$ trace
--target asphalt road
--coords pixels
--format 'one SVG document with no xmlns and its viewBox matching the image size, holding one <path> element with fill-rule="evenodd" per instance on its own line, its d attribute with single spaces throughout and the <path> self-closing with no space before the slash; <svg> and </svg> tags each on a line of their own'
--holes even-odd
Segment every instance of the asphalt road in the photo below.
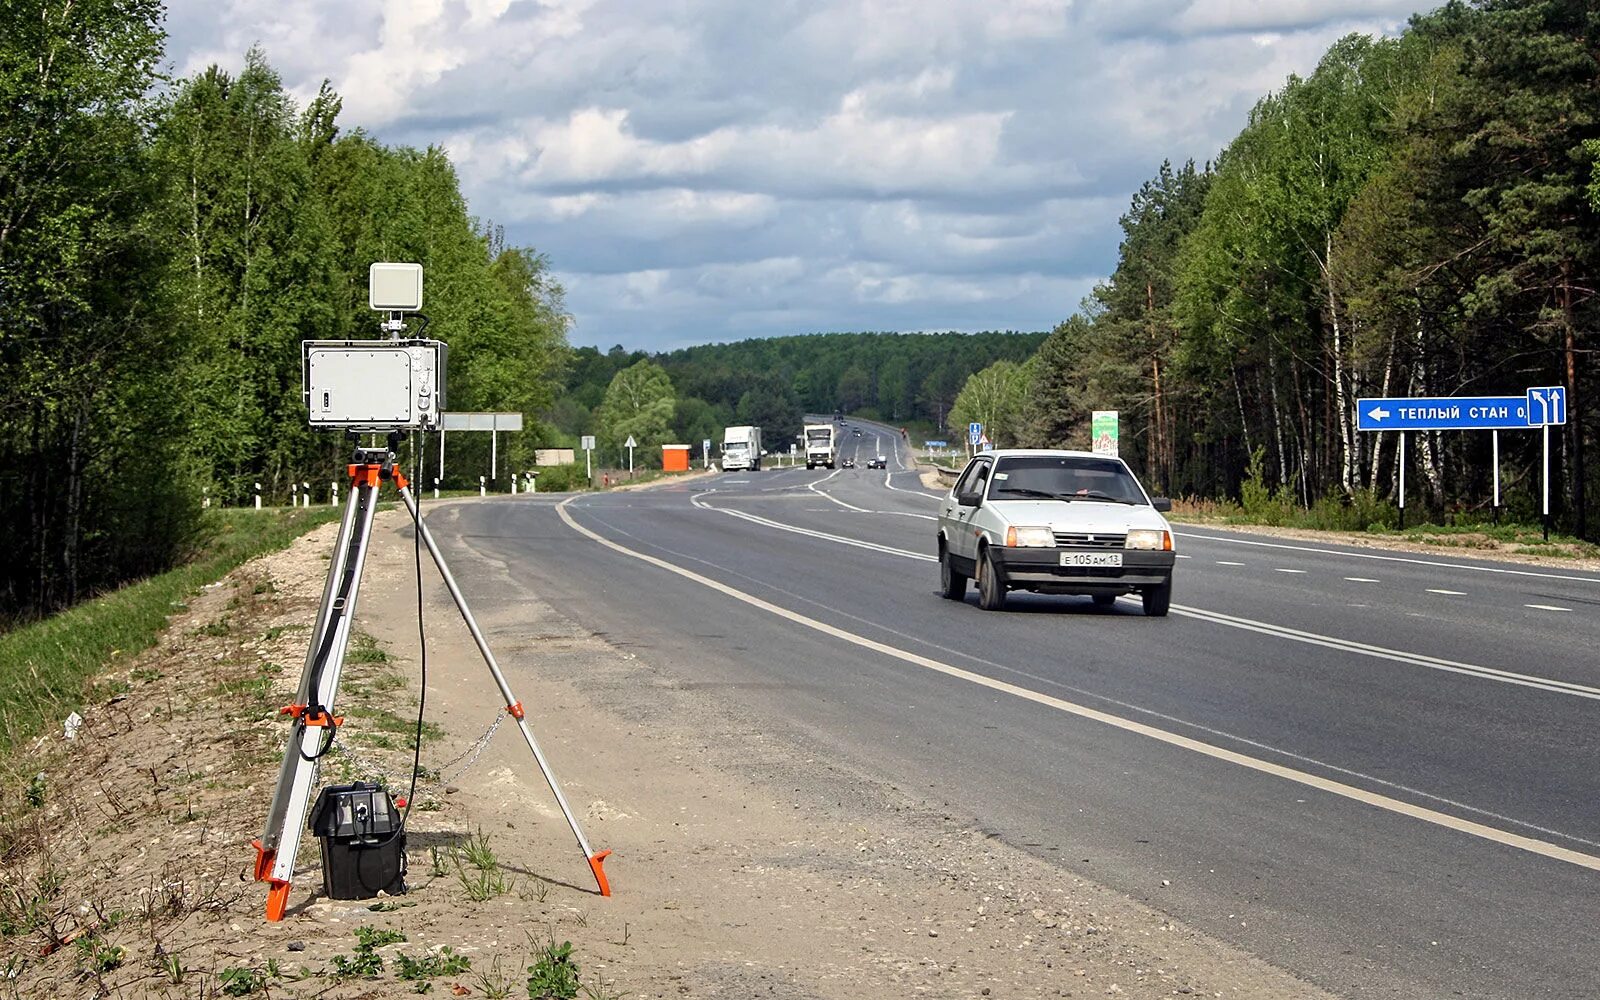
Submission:
<svg viewBox="0 0 1600 1000">
<path fill-rule="evenodd" d="M 1354 997 L 1599 997 L 1600 783 L 1600 574 L 1181 529 L 1172 618 L 1144 618 L 1133 600 L 1100 610 L 1083 598 L 1014 594 L 1001 614 L 940 599 L 932 553 L 938 497 L 921 487 L 894 435 L 854 422 L 840 455 L 864 463 L 881 449 L 889 471 L 780 469 L 725 475 L 660 490 L 572 498 L 531 497 L 450 508 L 432 523 L 441 540 L 504 560 L 514 577 L 575 619 L 780 726 L 793 729 L 855 766 L 971 818 L 1011 844 L 1126 893 L 1337 993 Z M 473 603 L 506 597 L 477 591 L 470 576 L 462 582 Z"/>
</svg>

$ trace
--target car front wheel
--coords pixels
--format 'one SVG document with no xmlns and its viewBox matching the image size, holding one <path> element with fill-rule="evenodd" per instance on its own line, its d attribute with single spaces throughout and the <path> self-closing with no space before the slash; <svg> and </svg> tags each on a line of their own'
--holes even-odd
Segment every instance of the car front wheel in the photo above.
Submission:
<svg viewBox="0 0 1600 1000">
<path fill-rule="evenodd" d="M 989 549 L 985 548 L 980 555 L 978 561 L 978 573 L 979 607 L 985 610 L 999 610 L 1003 608 L 1006 600 L 1006 588 L 999 578 L 999 574 Z"/>
<path fill-rule="evenodd" d="M 939 554 L 941 591 L 943 597 L 950 600 L 964 600 L 967 588 L 967 577 L 955 570 L 948 552 L 941 543 Z"/>
<path fill-rule="evenodd" d="M 1144 589 L 1141 594 L 1144 613 L 1148 616 L 1159 617 L 1167 616 L 1169 611 L 1172 593 L 1172 581 L 1170 575 L 1162 584 Z"/>
</svg>

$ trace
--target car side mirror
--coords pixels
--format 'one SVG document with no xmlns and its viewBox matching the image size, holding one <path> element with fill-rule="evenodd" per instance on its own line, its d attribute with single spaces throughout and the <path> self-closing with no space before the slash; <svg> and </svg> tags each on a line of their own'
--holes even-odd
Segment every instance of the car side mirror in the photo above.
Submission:
<svg viewBox="0 0 1600 1000">
<path fill-rule="evenodd" d="M 1172 501 L 1168 498 L 1162 497 L 1152 498 L 1151 502 L 1154 509 L 1158 512 L 1170 512 L 1172 508 Z"/>
<path fill-rule="evenodd" d="M 981 505 L 982 493 L 977 491 L 956 493 L 956 500 L 958 505 L 966 507 L 976 507 Z"/>
</svg>

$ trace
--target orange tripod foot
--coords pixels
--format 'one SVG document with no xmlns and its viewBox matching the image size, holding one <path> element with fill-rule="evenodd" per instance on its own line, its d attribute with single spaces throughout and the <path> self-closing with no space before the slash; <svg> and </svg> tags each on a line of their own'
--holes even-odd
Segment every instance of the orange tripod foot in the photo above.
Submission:
<svg viewBox="0 0 1600 1000">
<path fill-rule="evenodd" d="M 290 882 L 272 879 L 266 906 L 266 920 L 273 922 L 279 922 L 284 918 L 291 886 Z"/>
<path fill-rule="evenodd" d="M 608 849 L 599 852 L 589 857 L 588 862 L 597 883 L 601 896 L 608 898 L 611 894 L 608 880 L 603 869 L 603 862 L 612 852 Z"/>
</svg>

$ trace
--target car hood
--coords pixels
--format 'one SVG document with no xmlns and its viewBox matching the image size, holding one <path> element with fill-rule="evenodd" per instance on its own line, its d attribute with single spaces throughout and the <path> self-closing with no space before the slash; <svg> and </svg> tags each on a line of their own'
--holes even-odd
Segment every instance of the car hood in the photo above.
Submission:
<svg viewBox="0 0 1600 1000">
<path fill-rule="evenodd" d="M 1164 517 L 1152 507 L 1145 505 L 1136 506 L 1103 501 L 991 500 L 986 502 L 1011 525 L 1046 525 L 1053 530 L 1116 534 L 1139 528 L 1170 530 L 1170 526 Z"/>
</svg>

